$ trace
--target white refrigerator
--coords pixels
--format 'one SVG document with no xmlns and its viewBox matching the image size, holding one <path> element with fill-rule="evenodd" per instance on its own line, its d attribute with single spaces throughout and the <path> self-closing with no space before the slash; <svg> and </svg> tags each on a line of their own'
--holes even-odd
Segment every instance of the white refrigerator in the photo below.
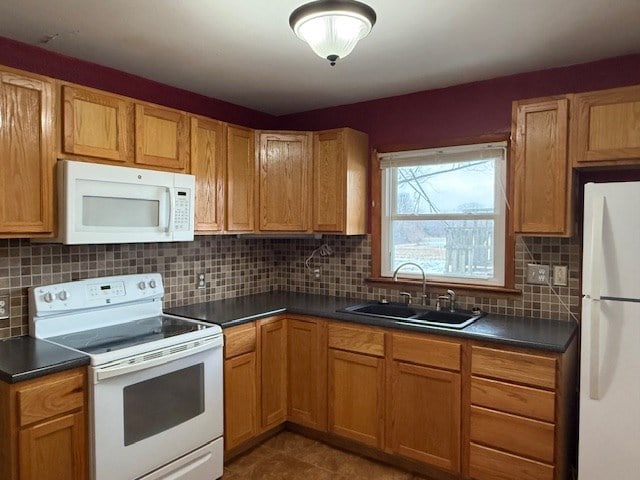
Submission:
<svg viewBox="0 0 640 480">
<path fill-rule="evenodd" d="M 582 301 L 578 479 L 583 480 L 640 480 L 640 182 L 585 184 Z"/>
</svg>

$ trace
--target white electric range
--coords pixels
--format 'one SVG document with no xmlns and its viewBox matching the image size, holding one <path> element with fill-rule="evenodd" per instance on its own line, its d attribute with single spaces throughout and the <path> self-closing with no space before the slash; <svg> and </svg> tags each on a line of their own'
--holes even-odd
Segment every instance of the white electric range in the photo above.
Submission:
<svg viewBox="0 0 640 480">
<path fill-rule="evenodd" d="M 211 480 L 221 477 L 223 472 L 223 374 L 222 357 L 223 335 L 219 326 L 162 313 L 162 300 L 164 292 L 161 274 L 153 273 L 97 278 L 31 288 L 29 292 L 30 335 L 89 355 L 90 403 L 91 474 L 93 480 Z"/>
</svg>

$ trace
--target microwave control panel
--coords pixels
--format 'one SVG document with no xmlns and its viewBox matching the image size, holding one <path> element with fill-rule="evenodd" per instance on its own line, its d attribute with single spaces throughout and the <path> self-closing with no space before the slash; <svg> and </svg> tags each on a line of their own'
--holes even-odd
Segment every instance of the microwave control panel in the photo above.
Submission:
<svg viewBox="0 0 640 480">
<path fill-rule="evenodd" d="M 190 198 L 189 191 L 185 189 L 176 189 L 175 194 L 176 196 L 175 201 L 174 220 L 175 230 L 180 231 L 185 231 L 190 229 Z"/>
</svg>

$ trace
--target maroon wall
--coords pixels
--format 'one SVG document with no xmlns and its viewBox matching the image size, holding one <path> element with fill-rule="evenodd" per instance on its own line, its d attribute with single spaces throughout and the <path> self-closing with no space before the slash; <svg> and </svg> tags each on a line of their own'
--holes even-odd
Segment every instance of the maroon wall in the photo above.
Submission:
<svg viewBox="0 0 640 480">
<path fill-rule="evenodd" d="M 311 130 L 348 126 L 367 132 L 373 147 L 396 145 L 436 145 L 454 139 L 508 132 L 510 128 L 511 102 L 518 99 L 609 88 L 640 83 L 640 54 L 631 55 L 583 64 L 515 75 L 445 88 L 277 117 L 102 66 L 52 52 L 33 46 L 0 37 L 0 65 L 5 65 L 195 113 L 255 128 Z"/>
<path fill-rule="evenodd" d="M 261 112 L 163 84 L 107 67 L 73 58 L 9 39 L 0 36 L 0 64 L 115 93 L 190 112 L 200 114 L 225 121 L 255 128 L 276 128 L 277 117 Z"/>
<path fill-rule="evenodd" d="M 399 145 L 436 145 L 445 143 L 449 140 L 508 132 L 510 128 L 512 100 L 610 88 L 627 85 L 640 84 L 640 54 L 636 54 L 566 67 L 515 75 L 434 90 L 283 116 L 278 118 L 280 128 L 315 130 L 347 126 L 369 133 L 371 147 Z"/>
</svg>

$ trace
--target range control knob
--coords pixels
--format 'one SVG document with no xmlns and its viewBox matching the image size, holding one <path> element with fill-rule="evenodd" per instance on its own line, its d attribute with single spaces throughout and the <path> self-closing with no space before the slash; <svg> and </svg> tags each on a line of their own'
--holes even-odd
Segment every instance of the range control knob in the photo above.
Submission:
<svg viewBox="0 0 640 480">
<path fill-rule="evenodd" d="M 49 303 L 53 302 L 54 298 L 53 294 L 50 292 L 46 292 L 43 296 L 43 300 L 47 303 Z"/>
<path fill-rule="evenodd" d="M 62 290 L 57 294 L 57 298 L 62 301 L 66 301 L 70 296 L 70 295 L 66 290 Z"/>
<path fill-rule="evenodd" d="M 157 285 L 155 280 L 150 280 L 149 283 L 149 287 L 153 289 L 155 289 Z"/>
<path fill-rule="evenodd" d="M 138 284 L 138 288 L 141 290 L 145 290 L 146 286 L 146 283 L 144 281 L 140 281 Z"/>
</svg>

